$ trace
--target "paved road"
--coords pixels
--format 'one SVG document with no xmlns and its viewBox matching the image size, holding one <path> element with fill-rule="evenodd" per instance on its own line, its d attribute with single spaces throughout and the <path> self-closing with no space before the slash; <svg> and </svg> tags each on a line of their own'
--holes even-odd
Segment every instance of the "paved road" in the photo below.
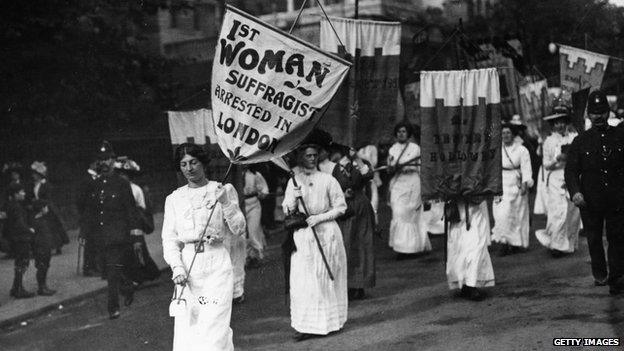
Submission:
<svg viewBox="0 0 624 351">
<path fill-rule="evenodd" d="M 248 271 L 246 287 L 247 302 L 234 307 L 232 324 L 237 350 L 515 350 L 582 349 L 553 347 L 553 337 L 619 337 L 624 343 L 624 297 L 610 297 L 606 287 L 594 287 L 590 272 L 586 244 L 582 239 L 580 251 L 568 257 L 553 260 L 533 237 L 529 252 L 501 258 L 493 257 L 497 286 L 488 290 L 490 297 L 482 302 L 465 301 L 449 293 L 445 280 L 441 239 L 437 236 L 433 240 L 434 252 L 416 259 L 396 262 L 393 254 L 381 240 L 377 242 L 378 286 L 371 291 L 369 299 L 350 304 L 348 321 L 343 331 L 332 336 L 295 343 L 291 339 L 293 332 L 289 325 L 289 316 L 283 293 L 283 274 L 280 257 L 274 257 L 260 269 Z M 16 326 L 0 331 L 0 350 L 170 350 L 173 323 L 167 312 L 172 286 L 165 276 L 162 281 L 138 292 L 136 301 L 129 309 L 122 309 L 122 317 L 114 322 L 107 319 L 105 295 L 99 295 L 31 321 L 25 326 Z M 536 221 L 536 225 L 543 225 L 543 221 Z M 599 348 L 603 350 L 620 348 Z"/>
</svg>

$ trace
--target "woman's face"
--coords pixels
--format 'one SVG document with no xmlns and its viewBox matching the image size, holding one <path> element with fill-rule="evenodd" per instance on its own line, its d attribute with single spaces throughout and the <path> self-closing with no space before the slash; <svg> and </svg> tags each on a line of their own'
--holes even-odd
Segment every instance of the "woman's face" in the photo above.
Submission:
<svg viewBox="0 0 624 351">
<path fill-rule="evenodd" d="M 182 172 L 184 176 L 188 182 L 198 183 L 202 181 L 206 178 L 204 166 L 198 159 L 190 155 L 186 154 L 181 160 L 179 165 Z"/>
<path fill-rule="evenodd" d="M 318 153 L 316 149 L 314 148 L 309 147 L 304 150 L 304 154 L 302 160 L 302 166 L 307 169 L 314 169 L 317 167 L 318 157 Z"/>
<path fill-rule="evenodd" d="M 566 124 L 563 120 L 559 119 L 560 120 L 555 120 L 553 124 L 553 130 L 558 133 L 561 134 L 563 134 Z"/>
<path fill-rule="evenodd" d="M 398 141 L 402 143 L 407 141 L 408 137 L 407 127 L 400 127 L 397 131 L 396 136 Z"/>
<path fill-rule="evenodd" d="M 513 141 L 513 135 L 510 129 L 511 128 L 503 128 L 501 132 L 502 139 L 503 143 L 507 144 L 511 144 Z"/>
</svg>

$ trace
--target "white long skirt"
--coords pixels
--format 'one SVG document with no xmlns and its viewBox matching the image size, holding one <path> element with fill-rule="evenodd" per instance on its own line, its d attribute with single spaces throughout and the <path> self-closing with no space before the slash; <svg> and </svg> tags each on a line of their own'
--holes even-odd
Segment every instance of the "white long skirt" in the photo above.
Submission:
<svg viewBox="0 0 624 351">
<path fill-rule="evenodd" d="M 529 245 L 529 233 L 530 229 L 529 220 L 529 205 L 528 194 L 522 195 L 515 179 L 516 171 L 511 171 L 503 170 L 503 194 L 499 200 L 495 200 L 493 204 L 493 213 L 495 224 L 492 230 L 492 241 L 513 246 L 527 248 Z"/>
<path fill-rule="evenodd" d="M 266 244 L 265 234 L 261 225 L 261 213 L 262 209 L 261 204 L 257 197 L 245 199 L 245 215 L 249 237 L 247 241 L 247 257 L 259 259 L 264 259 L 264 248 Z"/>
<path fill-rule="evenodd" d="M 574 252 L 578 247 L 578 237 L 581 223 L 580 212 L 578 208 L 569 200 L 567 190 L 565 189 L 564 170 L 556 170 L 551 172 L 548 178 L 547 198 L 548 200 L 547 221 L 546 228 L 535 231 L 536 237 L 541 244 L 547 248 L 557 250 L 568 253 Z"/>
<path fill-rule="evenodd" d="M 234 235 L 230 237 L 226 244 L 229 244 L 229 252 L 231 259 L 233 270 L 233 297 L 236 298 L 240 297 L 244 294 L 245 272 L 245 267 L 247 251 L 247 239 L 243 236 Z"/>
<path fill-rule="evenodd" d="M 206 244 L 204 252 L 198 254 L 189 276 L 188 282 L 182 297 L 187 301 L 187 315 L 175 317 L 173 351 L 191 351 L 195 350 L 212 351 L 234 350 L 233 343 L 233 334 L 230 325 L 232 306 L 233 273 L 230 257 L 224 245 L 211 246 Z M 188 243 L 182 251 L 182 259 L 185 267 L 189 267 L 194 254 L 194 245 Z"/>
<path fill-rule="evenodd" d="M 461 221 L 449 225 L 448 244 L 448 250 L 446 270 L 447 278 L 450 289 L 458 289 L 465 285 L 471 287 L 485 287 L 494 286 L 495 281 L 493 269 L 488 249 L 490 227 L 486 200 L 477 205 L 469 205 L 470 229 L 466 229 L 466 212 L 464 203 L 459 203 L 459 210 Z"/>
<path fill-rule="evenodd" d="M 346 255 L 341 232 L 335 220 L 319 224 L 315 228 L 335 280 L 330 280 L 312 231 L 309 227 L 297 230 L 294 234 L 294 240 L 297 250 L 291 255 L 290 289 L 290 301 L 291 325 L 297 332 L 324 335 L 342 328 L 347 319 L 348 298 L 347 289 L 347 266 Z"/>
<path fill-rule="evenodd" d="M 422 225 L 422 215 L 423 211 L 422 206 L 420 186 L 420 175 L 416 172 L 397 174 L 392 180 L 390 184 L 390 203 L 392 211 L 392 218 L 389 233 L 389 245 L 395 252 L 407 254 L 429 251 L 432 249 L 428 236 Z"/>
</svg>

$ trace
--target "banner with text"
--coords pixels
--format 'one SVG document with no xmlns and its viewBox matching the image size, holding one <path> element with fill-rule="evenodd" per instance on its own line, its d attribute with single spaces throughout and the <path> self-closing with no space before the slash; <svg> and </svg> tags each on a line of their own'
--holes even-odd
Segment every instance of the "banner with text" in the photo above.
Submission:
<svg viewBox="0 0 624 351">
<path fill-rule="evenodd" d="M 292 151 L 318 122 L 324 108 L 336 92 L 348 73 L 350 63 L 285 33 L 234 7 L 228 5 L 216 49 L 212 73 L 212 105 L 214 126 L 221 150 L 233 163 L 251 163 L 264 162 Z"/>
<path fill-rule="evenodd" d="M 551 108 L 548 96 L 548 87 L 546 79 L 538 81 L 532 82 L 520 86 L 519 90 L 520 98 L 520 105 L 523 119 L 527 127 L 527 133 L 534 138 L 539 138 L 542 134 L 542 118 L 546 115 L 550 114 Z"/>
<path fill-rule="evenodd" d="M 404 118 L 404 111 L 398 104 L 397 98 L 400 94 L 399 85 L 399 60 L 401 48 L 401 22 L 389 22 L 329 17 L 335 29 L 336 33 L 326 18 L 321 18 L 320 31 L 320 45 L 322 49 L 345 56 L 353 60 L 354 66 L 349 75 L 348 81 L 342 86 L 338 96 L 321 124 L 323 128 L 329 131 L 337 142 L 358 147 L 374 143 L 392 134 L 394 125 Z"/>
<path fill-rule="evenodd" d="M 422 195 L 424 199 L 449 199 L 502 193 L 500 96 L 498 71 L 494 68 L 476 70 L 454 71 L 435 71 L 421 72 L 420 87 L 420 99 L 422 128 L 421 141 L 422 168 L 421 173 Z"/>
<path fill-rule="evenodd" d="M 560 72 L 561 88 L 571 93 L 573 93 L 586 88 L 599 89 L 601 86 L 606 68 L 609 60 L 609 56 L 568 46 L 561 45 L 559 49 L 560 57 Z"/>
</svg>

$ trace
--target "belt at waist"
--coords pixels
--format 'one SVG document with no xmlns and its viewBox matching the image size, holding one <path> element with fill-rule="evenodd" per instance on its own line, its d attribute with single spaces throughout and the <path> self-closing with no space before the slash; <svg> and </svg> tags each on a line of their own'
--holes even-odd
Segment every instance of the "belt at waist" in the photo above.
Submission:
<svg viewBox="0 0 624 351">
<path fill-rule="evenodd" d="M 509 171 L 520 170 L 520 167 L 514 168 L 508 168 L 504 167 L 501 169 Z"/>
</svg>

